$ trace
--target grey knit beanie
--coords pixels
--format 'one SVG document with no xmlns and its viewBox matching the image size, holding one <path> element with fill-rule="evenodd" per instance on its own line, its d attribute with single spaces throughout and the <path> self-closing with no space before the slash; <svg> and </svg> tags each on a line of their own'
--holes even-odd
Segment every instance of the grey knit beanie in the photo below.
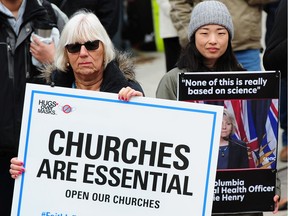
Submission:
<svg viewBox="0 0 288 216">
<path fill-rule="evenodd" d="M 221 2 L 214 0 L 206 0 L 208 1 L 204 1 L 197 4 L 192 11 L 190 22 L 188 28 L 188 38 L 190 42 L 190 37 L 202 26 L 211 24 L 215 24 L 223 26 L 227 29 L 232 39 L 234 35 L 234 30 L 231 16 L 226 6 Z"/>
</svg>

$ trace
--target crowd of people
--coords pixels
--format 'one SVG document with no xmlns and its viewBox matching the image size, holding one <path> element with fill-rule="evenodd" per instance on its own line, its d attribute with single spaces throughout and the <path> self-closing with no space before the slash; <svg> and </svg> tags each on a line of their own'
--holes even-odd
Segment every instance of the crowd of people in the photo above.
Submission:
<svg viewBox="0 0 288 216">
<path fill-rule="evenodd" d="M 0 0 L 0 7 L 1 30 L 0 37 L 0 60 L 8 64 L 2 64 L 0 79 L 0 92 L 1 110 L 2 115 L 0 124 L 0 211 L 3 216 L 10 215 L 12 200 L 14 180 L 25 171 L 22 161 L 18 160 L 17 156 L 26 83 L 32 83 L 98 91 L 117 93 L 119 100 L 129 101 L 133 97 L 146 95 L 135 76 L 134 65 L 127 48 L 120 45 L 122 50 L 117 51 L 116 44 L 123 44 L 123 40 L 130 40 L 131 44 L 128 48 L 140 49 L 139 43 L 143 42 L 146 32 L 136 38 L 131 34 L 125 38 L 121 32 L 128 29 L 137 20 L 136 16 L 141 14 L 125 13 L 126 8 L 135 7 L 136 1 L 129 0 L 125 1 L 115 0 L 111 1 L 101 0 L 62 1 L 56 0 Z M 178 72 L 249 71 L 261 71 L 261 59 L 260 54 L 263 50 L 261 43 L 261 19 L 263 7 L 269 5 L 273 0 L 260 1 L 256 0 L 247 0 L 231 1 L 227 0 L 213 1 L 158 0 L 160 15 L 160 29 L 165 25 L 160 34 L 164 41 L 166 66 L 167 72 L 160 81 L 156 93 L 157 98 L 176 100 L 177 96 L 177 76 Z M 287 162 L 287 0 L 279 0 L 275 14 L 275 20 L 271 25 L 264 55 L 263 63 L 266 70 L 280 70 L 281 74 L 280 115 L 280 124 L 283 131 L 282 139 L 283 147 L 280 156 L 282 161 Z M 218 163 L 219 167 L 225 169 L 233 166 L 225 153 L 235 151 L 231 148 L 227 151 L 231 141 L 227 140 L 231 133 L 221 139 L 220 144 L 221 155 Z M 39 28 L 50 31 L 51 42 L 45 42 L 45 36 L 37 35 Z M 244 141 L 237 141 L 236 152 L 243 154 L 245 147 Z M 231 127 L 231 119 L 228 113 L 224 113 L 225 121 L 221 127 Z M 242 158 L 239 167 L 247 167 L 247 155 Z M 275 206 L 275 214 L 278 209 L 278 195 L 274 196 Z M 149 1 L 141 0 L 141 4 L 145 5 Z M 261 212 L 252 215 L 263 215 Z M 115 37 L 120 33 L 121 37 Z M 137 23 L 136 28 L 141 24 Z"/>
</svg>

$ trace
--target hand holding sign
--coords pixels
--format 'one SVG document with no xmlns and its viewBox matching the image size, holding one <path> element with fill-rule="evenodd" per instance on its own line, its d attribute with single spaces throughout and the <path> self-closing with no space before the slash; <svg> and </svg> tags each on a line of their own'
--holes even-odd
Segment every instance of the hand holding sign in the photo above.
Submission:
<svg viewBox="0 0 288 216">
<path fill-rule="evenodd" d="M 50 212 L 72 215 L 88 215 L 92 211 L 102 211 L 109 215 L 119 214 L 124 215 L 174 215 L 179 211 L 173 207 L 175 203 L 189 215 L 200 216 L 211 213 L 212 206 L 213 184 L 215 177 L 217 152 L 212 149 L 219 144 L 220 130 L 223 110 L 222 106 L 216 106 L 155 99 L 156 98 L 134 97 L 129 102 L 118 100 L 117 95 L 113 94 L 56 87 L 27 85 L 20 144 L 18 158 L 25 163 L 25 175 L 20 175 L 15 181 L 12 215 L 26 214 L 35 215 Z M 23 167 L 17 159 L 13 159 L 10 173 L 15 177 Z M 41 112 L 42 102 L 48 104 L 57 104 L 48 112 Z M 128 127 L 127 116 L 133 119 L 137 119 L 137 127 Z M 73 108 L 73 112 L 65 113 L 62 108 L 65 104 Z M 185 125 L 176 137 L 174 132 L 179 129 L 179 125 Z M 201 149 L 196 156 L 193 150 L 196 146 Z M 168 118 L 176 124 L 170 125 L 166 124 Z M 157 128 L 164 128 L 160 132 Z M 44 123 L 45 127 L 38 126 Z"/>
</svg>

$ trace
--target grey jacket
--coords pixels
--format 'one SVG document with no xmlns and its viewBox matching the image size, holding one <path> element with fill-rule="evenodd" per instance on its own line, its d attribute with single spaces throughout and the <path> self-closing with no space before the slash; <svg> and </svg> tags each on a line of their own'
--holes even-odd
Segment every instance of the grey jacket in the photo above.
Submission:
<svg viewBox="0 0 288 216">
<path fill-rule="evenodd" d="M 177 90 L 178 74 L 182 72 L 187 72 L 183 70 L 181 70 L 177 67 L 176 67 L 174 68 L 165 74 L 165 76 L 163 76 L 158 85 L 156 92 L 156 98 L 167 99 L 173 100 L 177 100 Z"/>
</svg>

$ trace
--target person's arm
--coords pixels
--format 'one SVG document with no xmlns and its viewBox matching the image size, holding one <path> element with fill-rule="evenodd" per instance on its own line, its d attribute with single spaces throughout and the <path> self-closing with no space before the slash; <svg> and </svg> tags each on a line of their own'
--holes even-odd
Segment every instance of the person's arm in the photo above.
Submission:
<svg viewBox="0 0 288 216">
<path fill-rule="evenodd" d="M 275 202 L 275 206 L 274 209 L 273 214 L 276 214 L 277 213 L 279 208 L 279 204 L 281 193 L 281 183 L 280 179 L 278 175 L 278 173 L 276 173 L 276 181 L 275 196 L 273 198 L 274 204 Z"/>
<path fill-rule="evenodd" d="M 275 23 L 272 29 L 270 38 L 267 44 L 266 50 L 265 50 L 263 58 L 263 64 L 265 69 L 268 70 L 281 70 L 281 73 L 287 73 L 287 0 L 282 0 L 279 4 L 274 23 Z"/>
<path fill-rule="evenodd" d="M 67 15 L 58 8 L 55 4 L 51 3 L 51 5 L 54 11 L 55 15 L 57 19 L 57 28 L 59 29 L 60 33 L 61 33 L 65 25 L 68 21 L 68 19 Z"/>
<path fill-rule="evenodd" d="M 169 1 L 171 5 L 171 9 L 170 13 L 171 19 L 178 33 L 179 41 L 182 47 L 185 47 L 188 43 L 188 27 L 190 20 L 192 8 L 193 4 L 191 0 L 169 0 Z"/>
<path fill-rule="evenodd" d="M 282 69 L 282 71 L 284 72 L 287 71 L 287 38 L 285 38 L 285 39 L 277 44 L 276 43 L 274 47 L 269 47 L 265 52 L 263 59 L 264 66 L 266 70 L 277 70 Z M 286 69 L 283 69 L 282 68 L 282 64 L 283 66 L 286 62 Z"/>
<path fill-rule="evenodd" d="M 274 214 L 278 213 L 279 206 L 279 202 L 280 198 L 279 195 L 275 195 L 273 198 L 273 200 L 275 204 L 274 210 L 273 213 Z"/>
<path fill-rule="evenodd" d="M 106 30 L 110 38 L 112 39 L 117 32 L 118 30 L 119 21 L 120 17 L 120 13 L 121 5 L 119 5 L 123 2 L 120 0 L 108 0 L 110 1 L 104 0 L 100 0 L 102 1 L 98 1 L 98 7 L 96 8 L 91 8 L 91 10 L 93 10 Z"/>
<path fill-rule="evenodd" d="M 179 72 L 177 68 L 174 68 L 163 76 L 158 85 L 156 92 L 156 98 L 167 99 L 173 100 L 177 100 L 177 80 L 178 72 Z"/>
</svg>

